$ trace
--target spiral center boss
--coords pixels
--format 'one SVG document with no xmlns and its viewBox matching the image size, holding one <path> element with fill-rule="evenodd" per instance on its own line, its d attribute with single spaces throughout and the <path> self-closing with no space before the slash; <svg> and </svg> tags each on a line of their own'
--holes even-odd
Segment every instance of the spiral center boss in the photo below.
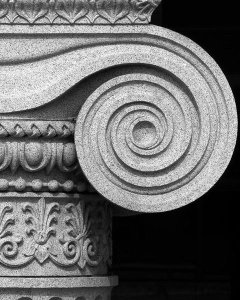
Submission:
<svg viewBox="0 0 240 300">
<path fill-rule="evenodd" d="M 145 149 L 148 149 L 154 146 L 155 143 L 156 145 L 157 135 L 157 130 L 154 124 L 149 121 L 142 121 L 136 120 L 138 121 L 133 123 L 136 123 L 133 128 L 132 131 L 132 138 L 133 142 L 137 147 Z"/>
<path fill-rule="evenodd" d="M 129 209 L 141 211 L 158 211 L 169 210 L 195 200 L 201 189 L 205 189 L 207 185 L 205 171 L 210 169 L 211 176 L 215 176 L 216 160 L 219 154 L 214 153 L 216 145 L 219 152 L 224 151 L 225 146 L 220 140 L 218 133 L 222 124 L 219 124 L 220 111 L 226 112 L 219 106 L 214 105 L 212 92 L 200 74 L 192 71 L 181 77 L 180 73 L 174 76 L 159 71 L 159 76 L 143 74 L 130 74 L 113 78 L 98 88 L 85 102 L 79 114 L 76 126 L 75 138 L 77 152 L 80 164 L 86 176 L 94 187 L 105 197 L 113 202 Z M 202 90 L 197 87 L 200 82 Z"/>
</svg>

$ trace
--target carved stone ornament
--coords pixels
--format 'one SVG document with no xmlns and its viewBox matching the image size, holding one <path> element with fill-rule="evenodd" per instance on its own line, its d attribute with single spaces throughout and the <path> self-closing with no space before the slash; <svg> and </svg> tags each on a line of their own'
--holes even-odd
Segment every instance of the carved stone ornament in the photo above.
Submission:
<svg viewBox="0 0 240 300">
<path fill-rule="evenodd" d="M 189 39 L 167 29 L 148 25 L 152 12 L 162 0 L 0 0 L 0 237 L 0 300 L 110 300 L 112 288 L 117 285 L 117 276 L 108 276 L 111 263 L 112 215 L 125 215 L 137 212 L 161 212 L 177 208 L 197 199 L 211 188 L 221 176 L 229 163 L 235 146 L 237 133 L 237 115 L 234 99 L 226 78 L 214 60 L 202 49 Z"/>
<path fill-rule="evenodd" d="M 46 194 L 38 197 L 27 197 L 26 201 L 19 201 L 15 196 L 8 199 L 7 204 L 0 203 L 0 268 L 1 276 L 42 276 L 49 276 L 53 275 L 57 276 L 98 275 L 106 274 L 107 268 L 111 263 L 111 214 L 109 206 L 106 202 L 97 200 L 93 196 L 77 197 L 69 197 L 63 196 L 53 197 Z"/>
<path fill-rule="evenodd" d="M 109 24 L 115 24 L 128 23 L 132 24 L 143 23 L 149 23 L 152 13 L 162 0 L 0 0 L 0 23 L 5 24 L 63 24 Z"/>
<path fill-rule="evenodd" d="M 235 104 L 231 90 L 223 74 L 217 65 L 209 55 L 192 42 L 177 34 L 168 31 L 164 29 L 147 28 L 141 31 L 141 45 L 136 44 L 137 36 L 135 28 L 135 42 L 129 38 L 129 44 L 121 47 L 121 51 L 115 59 L 118 63 L 133 64 L 141 62 L 142 70 L 134 70 L 134 66 L 129 74 L 114 77 L 100 85 L 85 101 L 78 116 L 75 132 L 75 141 L 80 165 L 86 176 L 95 188 L 106 198 L 118 205 L 131 210 L 146 212 L 166 211 L 182 206 L 195 200 L 208 191 L 221 176 L 230 161 L 235 144 L 237 132 L 237 118 Z M 105 50 L 105 56 L 112 55 Z"/>
</svg>

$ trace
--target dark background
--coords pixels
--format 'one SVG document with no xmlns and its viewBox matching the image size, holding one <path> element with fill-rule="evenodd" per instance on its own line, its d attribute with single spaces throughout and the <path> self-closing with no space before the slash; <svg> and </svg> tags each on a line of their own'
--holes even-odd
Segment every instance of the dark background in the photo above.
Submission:
<svg viewBox="0 0 240 300">
<path fill-rule="evenodd" d="M 120 286 L 114 290 L 114 300 L 200 300 L 219 300 L 240 299 L 240 282 L 238 290 L 237 274 L 239 262 L 240 250 L 237 245 L 240 235 L 240 222 L 238 204 L 240 197 L 239 145 L 237 145 L 233 158 L 227 170 L 215 186 L 205 195 L 193 203 L 177 210 L 159 214 L 141 215 L 114 219 L 113 228 L 113 273 L 120 275 Z M 225 74 L 233 90 L 237 103 L 240 98 L 240 55 L 238 46 L 240 38 L 240 27 L 238 1 L 221 2 L 216 0 L 195 1 L 191 0 L 163 0 L 162 5 L 153 13 L 152 24 L 162 26 L 178 32 L 190 38 L 204 48 L 217 62 Z"/>
</svg>

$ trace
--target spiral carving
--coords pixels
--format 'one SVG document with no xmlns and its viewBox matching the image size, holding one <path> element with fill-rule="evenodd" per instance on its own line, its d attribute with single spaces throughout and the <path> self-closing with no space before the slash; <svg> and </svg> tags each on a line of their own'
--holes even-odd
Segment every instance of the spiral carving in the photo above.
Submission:
<svg viewBox="0 0 240 300">
<path fill-rule="evenodd" d="M 2 253 L 6 258 L 10 258 L 15 257 L 18 253 L 18 244 L 23 240 L 20 238 L 13 239 L 9 238 L 8 239 L 2 240 L 0 243 L 0 250 Z"/>
<path fill-rule="evenodd" d="M 184 80 L 160 71 L 158 76 L 143 74 L 131 74 L 117 77 L 100 86 L 87 100 L 80 111 L 77 122 L 75 135 L 78 158 L 85 174 L 94 187 L 105 197 L 115 203 L 129 209 L 140 211 L 160 211 L 169 210 L 181 206 L 194 200 L 204 193 L 206 188 L 210 188 L 206 182 L 210 178 L 219 176 L 218 165 L 214 164 L 217 157 L 219 163 L 221 163 L 221 156 L 228 146 L 225 137 L 219 135 L 222 120 L 220 118 L 222 107 L 216 104 L 212 92 L 200 74 L 184 74 Z"/>
</svg>

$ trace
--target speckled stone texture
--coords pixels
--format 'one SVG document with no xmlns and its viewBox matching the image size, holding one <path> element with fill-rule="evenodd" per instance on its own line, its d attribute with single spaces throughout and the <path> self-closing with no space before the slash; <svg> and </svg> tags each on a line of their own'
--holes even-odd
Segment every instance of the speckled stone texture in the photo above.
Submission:
<svg viewBox="0 0 240 300">
<path fill-rule="evenodd" d="M 208 191 L 220 177 L 228 165 L 235 146 L 237 131 L 237 114 L 232 92 L 221 70 L 210 56 L 192 41 L 170 30 L 149 25 L 125 25 L 148 22 L 153 10 L 161 1 L 127 1 L 83 0 L 78 1 L 62 0 L 40 1 L 14 0 L 2 2 L 0 6 L 0 237 L 0 300 L 110 300 L 111 288 L 117 285 L 117 278 L 108 276 L 108 270 L 111 263 L 111 221 L 113 213 L 120 215 L 136 212 L 161 212 L 177 208 L 195 200 Z"/>
<path fill-rule="evenodd" d="M 99 193 L 111 201 L 127 209 L 144 212 L 154 212 L 170 210 L 187 204 L 197 199 L 211 188 L 220 177 L 230 161 L 236 140 L 237 130 L 237 118 L 235 104 L 231 90 L 221 70 L 209 55 L 190 40 L 168 30 L 149 27 L 145 29 L 140 28 L 132 30 L 126 27 L 126 36 L 129 40 L 128 44 L 123 46 L 114 54 L 111 46 L 107 47 L 104 52 L 105 59 L 108 63 L 133 64 L 132 70 L 127 74 L 115 77 L 103 83 L 92 93 L 84 103 L 78 116 L 75 133 L 75 140 L 79 162 L 86 176 Z M 137 71 L 133 70 L 135 64 L 142 64 L 142 68 Z M 137 43 L 137 37 L 141 29 L 141 42 Z M 129 36 L 134 31 L 134 39 Z"/>
<path fill-rule="evenodd" d="M 0 294 L 0 300 L 71 300 L 106 300 L 110 299 L 111 293 L 111 289 L 118 284 L 117 277 L 110 276 L 108 277 L 78 277 L 66 278 L 62 277 L 40 278 L 29 278 L 13 277 L 11 278 L 7 277 L 1 279 Z"/>
<path fill-rule="evenodd" d="M 152 14 L 155 8 L 160 4 L 161 0 L 123 0 L 119 1 L 105 0 L 78 0 L 74 1 L 70 0 L 52 0 L 48 1 L 42 0 L 33 1 L 29 0 L 7 0 L 5 1 L 1 1 L 0 10 L 0 24 L 53 24 L 51 25 L 60 24 L 77 24 L 145 24 L 149 23 Z"/>
<path fill-rule="evenodd" d="M 52 195 L 48 193 L 43 193 L 39 195 L 32 193 L 32 195 L 24 193 L 19 196 L 16 192 L 15 196 L 6 194 L 4 203 L 0 201 L 0 272 L 1 276 L 24 276 L 28 277 L 55 276 L 62 276 L 66 277 L 75 276 L 102 276 L 108 273 L 108 268 L 111 264 L 111 211 L 108 203 L 99 199 L 99 197 L 86 194 L 79 195 L 63 194 Z"/>
</svg>

